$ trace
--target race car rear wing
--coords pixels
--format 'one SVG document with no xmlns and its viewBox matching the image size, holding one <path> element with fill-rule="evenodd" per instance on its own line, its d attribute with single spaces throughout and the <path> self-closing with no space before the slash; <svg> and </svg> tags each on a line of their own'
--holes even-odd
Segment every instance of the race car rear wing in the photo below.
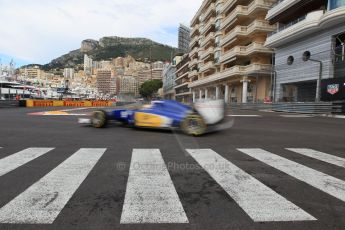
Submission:
<svg viewBox="0 0 345 230">
<path fill-rule="evenodd" d="M 215 124 L 223 120 L 225 116 L 225 104 L 224 100 L 198 100 L 198 101 L 194 103 L 194 107 L 197 112 L 203 117 L 206 123 L 206 124 L 211 125 Z"/>
</svg>

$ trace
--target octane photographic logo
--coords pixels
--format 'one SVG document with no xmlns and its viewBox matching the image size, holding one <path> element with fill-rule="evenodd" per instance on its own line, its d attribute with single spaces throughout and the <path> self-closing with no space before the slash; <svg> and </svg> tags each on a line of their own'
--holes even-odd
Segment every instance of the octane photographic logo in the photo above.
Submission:
<svg viewBox="0 0 345 230">
<path fill-rule="evenodd" d="M 339 84 L 330 84 L 332 85 L 328 85 L 327 88 L 327 92 L 332 95 L 334 95 L 339 92 Z"/>
</svg>

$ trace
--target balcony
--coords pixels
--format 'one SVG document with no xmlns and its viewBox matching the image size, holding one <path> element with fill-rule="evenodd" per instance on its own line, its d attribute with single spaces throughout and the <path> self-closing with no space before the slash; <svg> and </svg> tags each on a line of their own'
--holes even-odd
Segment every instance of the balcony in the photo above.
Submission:
<svg viewBox="0 0 345 230">
<path fill-rule="evenodd" d="M 255 10 L 260 9 L 269 10 L 271 6 L 273 3 L 273 1 L 269 0 L 254 0 L 250 5 L 246 6 L 238 5 L 228 16 L 223 22 L 221 26 L 221 29 L 223 29 L 228 26 L 239 16 L 248 16 L 252 14 Z"/>
<path fill-rule="evenodd" d="M 298 19 L 280 28 L 270 35 L 267 39 L 265 45 L 269 47 L 276 47 L 280 45 L 308 35 L 314 33 L 323 28 L 327 28 L 328 23 L 333 23 L 337 21 L 340 23 L 344 21 L 345 17 L 345 7 L 336 10 L 330 11 L 325 14 L 322 10 L 320 11 L 315 11 L 310 13 L 304 17 Z"/>
<path fill-rule="evenodd" d="M 228 43 L 232 40 L 238 36 L 248 36 L 257 31 L 264 32 L 271 32 L 275 30 L 276 28 L 276 26 L 274 25 L 270 25 L 267 21 L 261 20 L 256 20 L 248 26 L 237 26 L 232 30 L 223 38 L 221 42 L 221 46 L 223 46 Z"/>
<path fill-rule="evenodd" d="M 215 66 L 213 61 L 211 61 L 201 66 L 199 72 L 204 73 L 202 72 L 206 72 L 212 69 L 215 69 Z"/>
<path fill-rule="evenodd" d="M 189 72 L 188 77 L 189 78 L 197 77 L 198 75 L 198 71 L 196 70 L 192 70 L 194 71 Z"/>
<path fill-rule="evenodd" d="M 256 74 L 270 74 L 272 69 L 272 65 L 262 64 L 250 64 L 252 65 L 244 66 L 234 66 L 219 73 L 214 74 L 201 80 L 195 81 L 189 84 L 189 87 L 192 88 L 212 83 L 217 81 L 224 80 L 237 76 L 248 76 Z"/>
<path fill-rule="evenodd" d="M 189 68 L 190 68 L 198 64 L 198 59 L 193 59 L 189 64 Z"/>
<path fill-rule="evenodd" d="M 215 19 L 213 16 L 205 25 L 200 32 L 202 33 L 200 34 L 204 34 L 215 25 Z"/>
<path fill-rule="evenodd" d="M 200 46 L 203 47 L 207 46 L 209 43 L 209 42 L 214 41 L 215 37 L 215 33 L 214 32 L 210 32 L 212 33 L 209 33 L 207 37 L 203 40 Z"/>
<path fill-rule="evenodd" d="M 199 24 L 195 25 L 191 31 L 190 35 L 193 37 L 195 34 L 196 36 L 198 31 L 199 33 Z"/>
<path fill-rule="evenodd" d="M 199 40 L 199 36 L 195 36 L 194 39 L 193 37 L 190 43 L 190 48 L 194 47 L 198 42 Z"/>
<path fill-rule="evenodd" d="M 177 89 L 185 86 L 189 87 L 188 86 L 189 82 L 186 82 L 179 85 L 177 85 L 173 88 Z"/>
<path fill-rule="evenodd" d="M 211 47 L 205 51 L 204 52 L 201 56 L 200 58 L 203 60 L 207 59 L 209 56 L 214 54 L 214 49 L 215 48 Z"/>
<path fill-rule="evenodd" d="M 194 49 L 190 51 L 189 56 L 192 60 L 194 56 L 194 55 L 198 53 L 199 48 L 197 47 L 194 48 Z"/>
<path fill-rule="evenodd" d="M 188 76 L 189 72 L 187 72 L 183 74 L 175 79 L 175 82 L 179 80 Z"/>
<path fill-rule="evenodd" d="M 296 4 L 302 1 L 303 0 L 279 0 L 275 6 L 271 9 L 269 10 L 267 15 L 266 18 L 268 20 L 272 20 L 272 19 L 280 14 L 285 11 L 292 7 Z"/>
<path fill-rule="evenodd" d="M 223 55 L 221 57 L 220 61 L 221 63 L 225 63 L 232 60 L 234 57 L 239 56 L 246 56 L 250 55 L 254 53 L 272 53 L 274 52 L 273 49 L 272 49 L 265 47 L 263 43 L 255 43 L 255 42 L 247 46 L 237 46 L 233 48 L 227 52 Z"/>
<path fill-rule="evenodd" d="M 215 4 L 213 3 L 211 3 L 209 7 L 205 12 L 203 15 L 203 19 L 207 21 L 207 20 L 212 14 L 213 13 L 215 12 Z"/>
<path fill-rule="evenodd" d="M 233 6 L 237 3 L 237 0 L 227 0 L 229 1 L 225 1 L 225 2 L 222 9 L 222 13 L 225 13 L 226 12 Z"/>
</svg>

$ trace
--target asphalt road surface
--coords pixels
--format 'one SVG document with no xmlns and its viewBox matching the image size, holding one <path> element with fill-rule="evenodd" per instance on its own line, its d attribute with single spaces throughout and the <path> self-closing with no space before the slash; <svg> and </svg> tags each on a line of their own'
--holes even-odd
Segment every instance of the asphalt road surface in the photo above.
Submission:
<svg viewBox="0 0 345 230">
<path fill-rule="evenodd" d="M 261 112 L 229 112 L 227 119 L 234 121 L 231 129 L 206 135 L 198 138 L 186 136 L 176 131 L 154 131 L 122 127 L 112 124 L 106 129 L 96 129 L 79 125 L 77 121 L 78 114 L 87 115 L 90 109 L 64 111 L 45 114 L 36 112 L 59 110 L 50 108 L 10 108 L 0 110 L 0 230 L 98 229 L 102 230 L 125 229 L 235 229 L 261 229 L 270 230 L 311 229 L 316 230 L 345 229 L 345 119 Z"/>
</svg>

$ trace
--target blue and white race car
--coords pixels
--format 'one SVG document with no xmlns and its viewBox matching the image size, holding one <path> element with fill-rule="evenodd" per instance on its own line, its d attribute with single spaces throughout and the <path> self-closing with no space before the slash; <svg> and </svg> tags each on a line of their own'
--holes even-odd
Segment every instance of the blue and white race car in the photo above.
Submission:
<svg viewBox="0 0 345 230">
<path fill-rule="evenodd" d="M 134 127 L 160 129 L 181 129 L 185 134 L 198 136 L 211 131 L 222 129 L 229 126 L 220 125 L 224 118 L 225 108 L 224 101 L 220 100 L 208 101 L 199 101 L 192 106 L 188 106 L 179 102 L 170 100 L 162 100 L 160 101 L 154 101 L 149 105 L 143 106 L 139 109 L 115 109 L 109 112 L 101 110 L 93 112 L 93 113 L 90 119 L 79 119 L 79 123 L 90 124 L 96 128 L 102 128 L 106 126 L 109 121 L 117 121 L 130 126 Z"/>
</svg>

